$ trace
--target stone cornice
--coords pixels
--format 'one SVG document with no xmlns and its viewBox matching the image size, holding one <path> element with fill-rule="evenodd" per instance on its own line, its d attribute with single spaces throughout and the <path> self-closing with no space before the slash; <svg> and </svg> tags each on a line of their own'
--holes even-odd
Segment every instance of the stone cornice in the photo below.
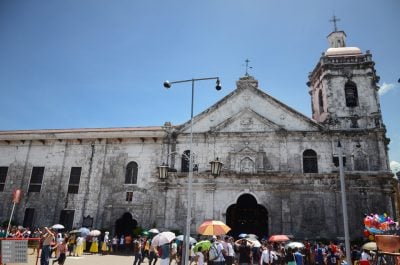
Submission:
<svg viewBox="0 0 400 265">
<path fill-rule="evenodd" d="M 164 137 L 166 134 L 162 127 L 134 127 L 130 128 L 104 128 L 82 129 L 71 129 L 49 130 L 34 130 L 0 131 L 0 140 L 7 141 L 39 140 L 56 140 L 79 139 L 108 139 L 139 138 L 157 138 Z"/>
</svg>

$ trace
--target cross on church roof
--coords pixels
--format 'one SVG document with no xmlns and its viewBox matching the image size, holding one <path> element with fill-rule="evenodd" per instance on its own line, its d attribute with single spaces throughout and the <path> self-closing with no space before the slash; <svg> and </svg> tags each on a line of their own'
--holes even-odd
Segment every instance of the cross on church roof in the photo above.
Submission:
<svg viewBox="0 0 400 265">
<path fill-rule="evenodd" d="M 333 22 L 334 26 L 334 32 L 338 31 L 337 30 L 337 26 L 336 22 L 340 21 L 341 20 L 335 17 L 337 16 L 333 15 L 333 18 L 330 20 L 328 21 Z"/>
<path fill-rule="evenodd" d="M 250 67 L 249 64 L 250 60 L 248 59 L 245 60 L 246 65 L 246 69 L 245 76 L 249 76 L 248 71 L 248 69 L 252 69 L 251 65 Z"/>
</svg>

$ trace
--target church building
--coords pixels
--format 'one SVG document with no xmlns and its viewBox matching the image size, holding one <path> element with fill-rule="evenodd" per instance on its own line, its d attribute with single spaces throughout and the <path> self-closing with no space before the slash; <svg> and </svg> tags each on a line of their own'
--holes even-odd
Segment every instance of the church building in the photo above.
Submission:
<svg viewBox="0 0 400 265">
<path fill-rule="evenodd" d="M 85 226 L 109 230 L 112 234 L 121 231 L 121 219 L 128 218 L 144 229 L 177 230 L 185 232 L 187 214 L 189 157 L 193 156 L 193 170 L 191 196 L 191 234 L 196 235 L 197 228 L 204 220 L 213 219 L 222 221 L 232 228 L 230 234 L 251 233 L 259 235 L 286 234 L 298 239 L 328 238 L 336 239 L 344 236 L 339 169 L 339 140 L 342 147 L 350 235 L 352 239 L 362 236 L 364 213 L 377 212 L 393 216 L 395 212 L 392 174 L 389 168 L 386 132 L 382 119 L 378 93 L 379 81 L 370 52 L 346 46 L 346 32 L 336 30 L 328 35 L 329 48 L 324 52 L 308 77 L 308 92 L 311 98 L 312 117 L 307 117 L 264 92 L 255 78 L 247 74 L 237 81 L 235 90 L 184 124 L 174 125 L 168 122 L 161 126 L 149 127 L 0 131 L 0 221 L 8 220 L 13 207 L 12 194 L 18 188 L 22 193 L 21 200 L 15 207 L 13 220 L 22 226 L 35 227 L 61 223 L 69 229 Z M 219 175 L 213 175 L 210 169 L 210 161 L 220 161 L 223 165 Z M 167 174 L 159 175 L 159 169 L 167 168 Z M 193 144 L 189 147 L 191 135 Z"/>
</svg>

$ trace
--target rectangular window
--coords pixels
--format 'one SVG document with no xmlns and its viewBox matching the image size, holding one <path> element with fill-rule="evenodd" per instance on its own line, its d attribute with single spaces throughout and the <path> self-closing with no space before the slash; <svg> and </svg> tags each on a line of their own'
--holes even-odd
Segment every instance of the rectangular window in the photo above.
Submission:
<svg viewBox="0 0 400 265">
<path fill-rule="evenodd" d="M 0 192 L 3 192 L 5 187 L 5 184 L 7 176 L 8 171 L 8 167 L 0 167 Z"/>
<path fill-rule="evenodd" d="M 44 167 L 33 167 L 30 182 L 28 192 L 40 192 L 43 179 L 44 171 Z"/>
<path fill-rule="evenodd" d="M 133 198 L 133 192 L 126 192 L 126 201 L 128 202 L 132 202 Z"/>
<path fill-rule="evenodd" d="M 32 228 L 33 226 L 34 217 L 35 209 L 33 208 L 26 208 L 24 217 L 23 224 L 24 227 L 28 227 Z"/>
<path fill-rule="evenodd" d="M 68 193 L 73 194 L 78 194 L 79 188 L 80 179 L 81 175 L 82 168 L 80 167 L 71 167 L 70 177 L 69 182 L 68 189 Z"/>
<path fill-rule="evenodd" d="M 339 167 L 339 157 L 337 156 L 333 156 L 333 162 L 336 167 Z M 343 165 L 345 168 L 346 164 L 346 157 L 343 157 Z"/>
</svg>

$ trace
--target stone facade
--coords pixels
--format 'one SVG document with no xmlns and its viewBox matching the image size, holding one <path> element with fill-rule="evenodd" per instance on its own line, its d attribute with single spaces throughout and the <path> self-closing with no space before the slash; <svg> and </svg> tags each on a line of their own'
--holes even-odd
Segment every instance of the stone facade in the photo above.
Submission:
<svg viewBox="0 0 400 265">
<path fill-rule="evenodd" d="M 361 236 L 363 213 L 380 212 L 394 213 L 394 199 L 392 179 L 388 164 L 387 149 L 388 142 L 382 120 L 377 93 L 377 79 L 370 52 L 363 54 L 357 50 L 342 45 L 326 51 L 309 77 L 309 83 L 313 112 L 312 120 L 263 92 L 254 78 L 248 75 L 240 78 L 234 91 L 206 110 L 193 118 L 193 127 L 190 121 L 177 127 L 168 122 L 159 127 L 96 129 L 9 131 L 0 132 L 0 165 L 6 173 L 0 195 L 0 219 L 5 220 L 10 216 L 12 192 L 19 187 L 24 196 L 16 208 L 14 220 L 34 227 L 62 222 L 69 227 L 81 227 L 85 217 L 93 217 L 93 227 L 114 230 L 114 223 L 125 213 L 130 213 L 141 227 L 183 231 L 186 223 L 187 195 L 187 159 L 181 154 L 188 153 L 191 127 L 193 138 L 192 152 L 195 166 L 193 176 L 191 233 L 195 234 L 200 223 L 207 219 L 218 219 L 224 221 L 233 228 L 232 233 L 250 232 L 261 235 L 280 234 L 291 234 L 297 238 L 336 237 L 343 236 L 343 230 L 337 144 L 340 139 L 345 157 L 345 168 L 350 234 L 352 238 Z M 209 162 L 217 158 L 224 164 L 220 176 L 211 176 Z M 166 179 L 159 179 L 157 166 L 166 163 L 170 169 Z M 342 38 L 339 32 L 334 35 L 336 40 Z"/>
</svg>

